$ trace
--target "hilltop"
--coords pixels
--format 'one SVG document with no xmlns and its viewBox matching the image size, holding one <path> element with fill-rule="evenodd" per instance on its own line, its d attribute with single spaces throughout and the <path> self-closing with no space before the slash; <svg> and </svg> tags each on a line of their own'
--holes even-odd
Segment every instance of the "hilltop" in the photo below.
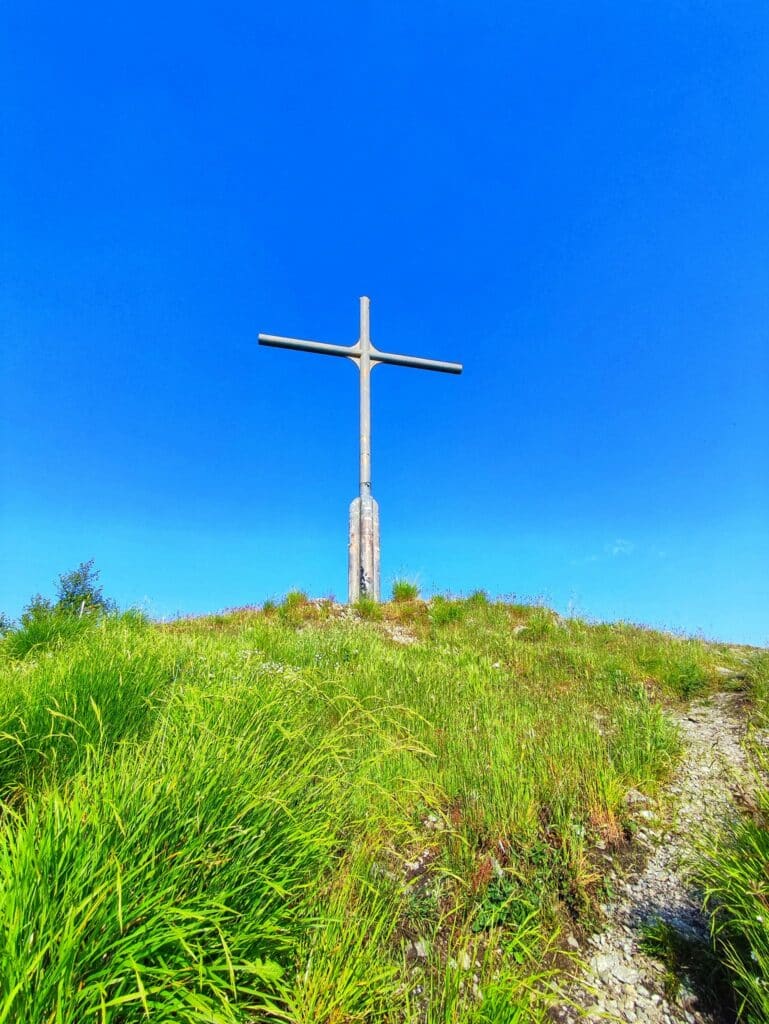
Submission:
<svg viewBox="0 0 769 1024">
<path fill-rule="evenodd" d="M 404 600 L 349 609 L 294 593 L 281 604 L 155 625 L 134 614 L 94 616 L 26 638 L 17 630 L 0 643 L 0 793 L 6 813 L 0 848 L 0 1019 L 8 1021 L 258 1021 L 516 1022 L 545 1020 L 567 996 L 567 977 L 579 978 L 591 934 L 599 933 L 618 878 L 638 870 L 646 855 L 638 833 L 652 834 L 674 804 L 673 783 L 692 741 L 681 724 L 691 703 L 727 690 L 741 721 L 762 720 L 769 677 L 768 653 L 645 629 L 562 618 L 544 607 L 492 602 L 480 593 L 465 600 Z"/>
</svg>

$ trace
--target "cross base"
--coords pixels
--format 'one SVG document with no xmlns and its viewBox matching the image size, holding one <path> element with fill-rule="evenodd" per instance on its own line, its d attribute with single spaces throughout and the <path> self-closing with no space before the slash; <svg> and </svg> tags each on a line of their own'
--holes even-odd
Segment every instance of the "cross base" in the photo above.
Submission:
<svg viewBox="0 0 769 1024">
<path fill-rule="evenodd" d="M 350 515 L 348 557 L 348 600 L 351 605 L 362 596 L 378 602 L 380 598 L 380 557 L 379 512 L 378 503 L 370 496 L 357 498 L 350 504 Z"/>
</svg>

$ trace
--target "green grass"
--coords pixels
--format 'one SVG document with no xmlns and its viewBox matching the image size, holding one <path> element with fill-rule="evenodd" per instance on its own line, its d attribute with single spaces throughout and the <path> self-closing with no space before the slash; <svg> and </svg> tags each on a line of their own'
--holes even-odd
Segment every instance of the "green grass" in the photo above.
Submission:
<svg viewBox="0 0 769 1024">
<path fill-rule="evenodd" d="M 754 791 L 742 813 L 718 834 L 703 837 L 696 878 L 704 893 L 706 909 L 709 913 L 714 947 L 731 980 L 740 1012 L 740 1019 L 752 1024 L 765 1024 L 769 1019 L 769 790 L 766 781 L 769 776 L 769 756 L 762 744 L 756 744 L 751 751 L 755 770 Z M 769 724 L 769 654 L 754 652 L 750 658 L 737 662 L 753 702 L 755 725 L 764 732 Z"/>
<path fill-rule="evenodd" d="M 362 619 L 377 621 L 381 620 L 383 616 L 380 604 L 374 600 L 365 596 L 361 596 L 356 602 L 354 607 Z"/>
<path fill-rule="evenodd" d="M 546 609 L 493 603 L 481 594 L 464 601 L 410 599 L 344 616 L 333 605 L 294 594 L 281 605 L 156 626 L 133 616 L 109 617 L 22 646 L 12 632 L 0 645 L 0 1022 L 250 1022 L 255 1021 L 515 1024 L 545 1020 L 548 965 L 564 924 L 589 919 L 602 880 L 596 843 L 622 845 L 628 825 L 623 797 L 631 786 L 652 792 L 669 771 L 679 744 L 662 706 L 713 685 L 726 653 L 701 642 L 640 629 L 562 620 Z M 411 645 L 393 642 L 393 626 L 415 638 Z"/>
<path fill-rule="evenodd" d="M 419 588 L 416 583 L 403 579 L 397 579 L 393 582 L 392 591 L 392 596 L 394 601 L 401 602 L 416 600 L 419 598 Z"/>
</svg>

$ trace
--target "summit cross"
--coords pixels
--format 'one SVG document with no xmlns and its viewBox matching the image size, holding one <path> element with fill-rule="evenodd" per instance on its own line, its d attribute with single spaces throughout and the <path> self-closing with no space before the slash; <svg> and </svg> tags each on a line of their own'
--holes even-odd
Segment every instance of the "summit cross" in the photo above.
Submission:
<svg viewBox="0 0 769 1024">
<path fill-rule="evenodd" d="M 363 597 L 378 601 L 380 597 L 380 561 L 379 508 L 371 493 L 371 419 L 370 374 L 373 367 L 381 363 L 455 374 L 462 373 L 462 364 L 380 351 L 372 344 L 370 336 L 370 298 L 360 297 L 360 332 L 358 340 L 352 347 L 264 334 L 259 333 L 258 340 L 260 345 L 305 351 L 351 359 L 358 364 L 360 384 L 360 494 L 351 504 L 350 509 L 348 560 L 348 599 L 350 604 Z"/>
</svg>

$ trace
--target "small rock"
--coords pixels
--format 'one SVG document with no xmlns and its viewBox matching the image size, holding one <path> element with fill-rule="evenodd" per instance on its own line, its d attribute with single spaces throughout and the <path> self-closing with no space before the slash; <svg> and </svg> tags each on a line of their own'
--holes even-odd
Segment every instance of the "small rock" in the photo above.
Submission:
<svg viewBox="0 0 769 1024">
<path fill-rule="evenodd" d="M 639 975 L 637 970 L 620 963 L 618 963 L 612 967 L 612 973 L 615 978 L 622 983 L 628 986 L 635 984 L 638 981 Z"/>
<path fill-rule="evenodd" d="M 591 959 L 591 964 L 598 975 L 605 979 L 611 976 L 616 963 L 612 955 L 600 954 Z"/>
<path fill-rule="evenodd" d="M 632 788 L 625 793 L 624 801 L 627 806 L 631 806 L 647 804 L 649 803 L 649 798 L 647 797 L 638 790 L 634 788 Z"/>
</svg>

